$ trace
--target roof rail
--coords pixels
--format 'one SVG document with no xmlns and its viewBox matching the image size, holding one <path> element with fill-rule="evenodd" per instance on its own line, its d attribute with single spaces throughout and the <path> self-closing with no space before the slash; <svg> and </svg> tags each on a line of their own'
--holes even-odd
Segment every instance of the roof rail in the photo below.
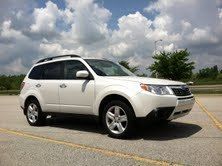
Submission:
<svg viewBox="0 0 222 166">
<path fill-rule="evenodd" d="M 39 60 L 36 64 L 39 63 L 53 60 L 54 59 L 65 57 L 80 57 L 80 56 L 72 54 L 68 55 L 62 55 L 50 57 Z"/>
</svg>

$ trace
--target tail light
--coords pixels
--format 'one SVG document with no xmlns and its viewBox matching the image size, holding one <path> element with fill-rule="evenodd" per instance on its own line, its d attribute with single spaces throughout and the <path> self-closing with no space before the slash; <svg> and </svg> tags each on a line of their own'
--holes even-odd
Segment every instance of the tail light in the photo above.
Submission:
<svg viewBox="0 0 222 166">
<path fill-rule="evenodd" d="M 20 86 L 20 92 L 22 90 L 25 85 L 25 82 L 22 82 Z"/>
</svg>

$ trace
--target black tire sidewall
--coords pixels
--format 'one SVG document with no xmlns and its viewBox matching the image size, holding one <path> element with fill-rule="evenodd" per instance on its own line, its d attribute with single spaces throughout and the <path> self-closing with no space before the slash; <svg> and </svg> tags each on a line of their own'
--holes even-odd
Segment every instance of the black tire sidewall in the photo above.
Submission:
<svg viewBox="0 0 222 166">
<path fill-rule="evenodd" d="M 31 126 L 38 126 L 43 125 L 43 123 L 45 119 L 44 115 L 43 115 L 41 107 L 38 101 L 33 99 L 34 100 L 30 100 L 27 104 L 25 108 L 26 110 L 25 109 L 26 113 L 26 118 L 28 122 Z M 38 114 L 38 118 L 37 118 L 36 122 L 32 123 L 33 122 L 29 121 L 28 116 L 28 107 L 31 103 L 32 105 L 32 103 L 36 105 L 37 107 Z"/>
<path fill-rule="evenodd" d="M 112 100 L 114 101 L 111 101 L 105 106 L 103 111 L 102 118 L 103 125 L 108 133 L 109 135 L 110 136 L 114 138 L 126 138 L 132 136 L 130 135 L 134 132 L 135 122 L 134 124 L 135 120 L 135 115 L 132 108 L 125 103 L 121 101 L 117 100 Z M 120 134 L 116 134 L 112 132 L 111 132 L 106 123 L 106 114 L 110 107 L 112 107 L 113 106 L 118 106 L 122 108 L 125 112 L 127 117 L 128 123 L 127 127 L 124 132 Z"/>
</svg>

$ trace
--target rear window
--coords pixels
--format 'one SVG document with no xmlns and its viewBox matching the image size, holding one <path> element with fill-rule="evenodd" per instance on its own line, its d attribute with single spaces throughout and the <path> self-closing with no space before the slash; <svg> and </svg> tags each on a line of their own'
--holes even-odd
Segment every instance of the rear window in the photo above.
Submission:
<svg viewBox="0 0 222 166">
<path fill-rule="evenodd" d="M 41 79 L 42 77 L 43 66 L 41 65 L 34 67 L 30 73 L 29 76 L 30 79 Z"/>
</svg>

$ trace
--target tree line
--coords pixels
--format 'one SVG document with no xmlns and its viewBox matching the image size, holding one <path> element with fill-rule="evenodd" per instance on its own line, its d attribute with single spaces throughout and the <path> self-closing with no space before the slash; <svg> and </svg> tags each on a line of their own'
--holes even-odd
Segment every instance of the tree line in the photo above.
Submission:
<svg viewBox="0 0 222 166">
<path fill-rule="evenodd" d="M 190 53 L 191 52 L 188 52 L 186 48 L 185 50 L 178 50 L 171 52 L 167 52 L 163 51 L 158 53 L 153 56 L 154 62 L 153 64 L 146 68 L 146 70 L 150 70 L 151 72 L 151 76 L 149 77 L 155 77 L 169 79 L 173 80 L 186 81 L 190 80 L 196 82 L 194 81 L 201 80 L 220 80 L 221 84 L 222 82 L 222 70 L 219 70 L 217 65 L 214 66 L 201 69 L 196 73 L 193 73 L 195 63 L 189 59 Z M 20 89 L 20 85 L 23 80 L 25 76 L 25 75 L 21 74 L 23 75 L 11 75 L 7 76 L 5 75 L 0 75 L 0 90 L 13 90 Z M 118 63 L 120 64 L 134 73 L 138 76 L 145 77 L 149 76 L 145 73 L 140 73 L 139 66 L 132 65 L 127 61 L 123 60 Z"/>
<path fill-rule="evenodd" d="M 26 75 L 20 74 L 22 75 L 10 75 L 8 76 L 4 75 L 0 75 L 0 90 L 16 90 L 20 89 L 21 82 L 22 82 L 25 76 Z"/>
<path fill-rule="evenodd" d="M 154 55 L 153 57 L 154 61 L 155 62 L 145 69 L 151 71 L 151 76 L 149 77 L 154 77 L 168 79 L 173 80 L 184 81 L 193 80 L 191 81 L 208 80 L 219 80 L 222 84 L 222 70 L 219 70 L 217 65 L 216 65 L 212 67 L 207 67 L 199 70 L 198 72 L 194 73 L 193 71 L 195 68 L 195 63 L 192 61 L 190 61 L 190 51 L 189 53 L 187 49 L 183 50 L 177 50 L 170 52 L 163 51 Z M 132 72 L 139 76 L 148 76 L 145 73 L 139 74 L 139 66 L 135 66 L 131 65 L 128 61 L 120 61 L 119 63 L 123 66 L 130 70 Z"/>
</svg>

